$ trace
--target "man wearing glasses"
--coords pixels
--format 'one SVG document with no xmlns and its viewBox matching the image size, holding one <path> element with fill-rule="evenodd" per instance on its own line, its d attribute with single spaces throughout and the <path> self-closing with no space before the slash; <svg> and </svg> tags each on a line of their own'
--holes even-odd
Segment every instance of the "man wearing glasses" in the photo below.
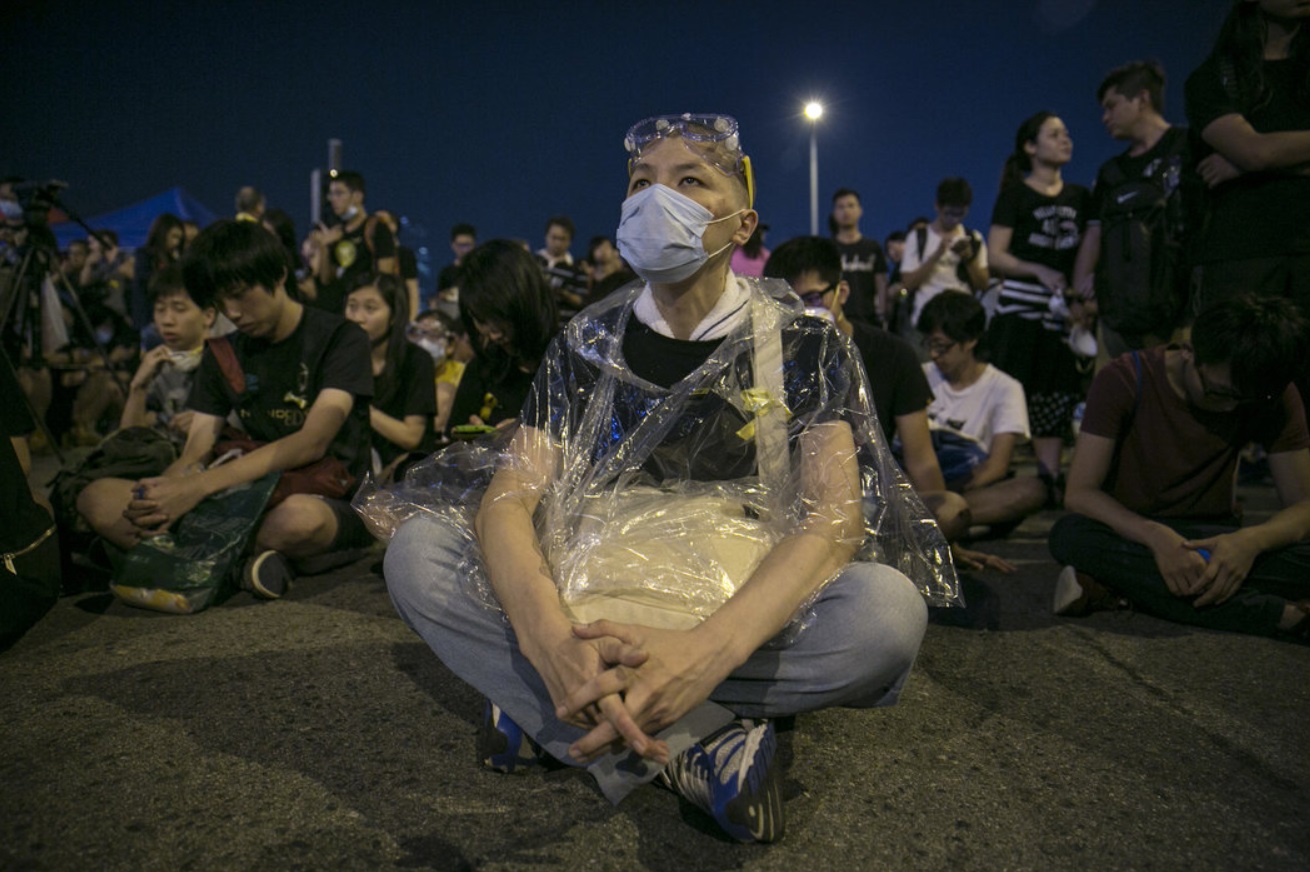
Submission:
<svg viewBox="0 0 1310 872">
<path fill-rule="evenodd" d="M 907 237 L 900 267 L 902 283 L 908 292 L 910 305 L 909 318 L 902 326 L 902 333 L 915 345 L 923 338 L 914 330 L 924 306 L 937 295 L 948 290 L 972 293 L 985 291 L 988 280 L 988 263 L 986 246 L 980 233 L 966 229 L 963 224 L 972 201 L 971 185 L 964 178 L 946 178 L 939 184 L 935 198 L 936 218 L 926 227 L 919 228 Z M 921 355 L 920 360 L 926 363 L 927 355 Z"/>
<path fill-rule="evenodd" d="M 1129 602 L 1170 621 L 1258 635 L 1310 637 L 1310 547 L 1303 541 L 1310 532 L 1310 443 L 1302 400 L 1292 381 L 1301 368 L 1308 326 L 1293 304 L 1283 299 L 1241 295 L 1211 305 L 1198 316 L 1188 344 L 1163 346 L 1119 357 L 1095 377 L 1068 479 L 1065 504 L 1073 512 L 1052 528 L 1050 552 L 1065 566 L 1057 582 L 1053 606 L 1056 614 L 1077 615 Z M 1283 509 L 1261 523 L 1241 527 L 1234 511 L 1234 472 L 1240 450 L 1251 440 L 1264 445 Z"/>
</svg>

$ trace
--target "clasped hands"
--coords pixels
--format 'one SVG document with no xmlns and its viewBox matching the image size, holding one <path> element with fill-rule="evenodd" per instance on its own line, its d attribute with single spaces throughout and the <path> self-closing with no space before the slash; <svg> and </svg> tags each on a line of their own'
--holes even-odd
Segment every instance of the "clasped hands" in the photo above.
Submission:
<svg viewBox="0 0 1310 872">
<path fill-rule="evenodd" d="M 1199 539 L 1189 540 L 1176 535 L 1174 543 L 1153 548 L 1157 566 L 1170 592 L 1179 597 L 1195 597 L 1194 606 L 1201 607 L 1224 602 L 1232 596 L 1245 580 L 1260 551 L 1241 530 Z M 1208 552 L 1208 558 L 1200 552 Z"/>
<path fill-rule="evenodd" d="M 663 766 L 669 759 L 668 743 L 652 737 L 704 701 L 730 671 L 715 658 L 697 631 L 663 630 L 602 620 L 593 623 L 572 625 L 572 638 L 558 641 L 546 654 L 538 668 L 552 695 L 558 719 L 590 731 L 570 747 L 569 754 L 582 763 L 626 748 Z"/>
<path fill-rule="evenodd" d="M 142 479 L 132 484 L 132 495 L 122 515 L 132 526 L 138 541 L 163 533 L 204 498 L 204 492 L 195 476 L 164 476 Z"/>
</svg>

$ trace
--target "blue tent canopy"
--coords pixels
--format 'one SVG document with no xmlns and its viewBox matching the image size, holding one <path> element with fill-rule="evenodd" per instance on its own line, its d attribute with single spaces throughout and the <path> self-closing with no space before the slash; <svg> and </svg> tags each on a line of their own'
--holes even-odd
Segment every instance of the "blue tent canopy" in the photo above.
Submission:
<svg viewBox="0 0 1310 872">
<path fill-rule="evenodd" d="M 184 220 L 194 221 L 202 228 L 217 219 L 218 215 L 195 199 L 181 187 L 175 187 L 157 195 L 131 205 L 93 217 L 85 218 L 87 224 L 94 229 L 112 229 L 118 234 L 120 247 L 129 250 L 142 246 L 146 241 L 151 223 L 161 214 L 170 213 Z M 66 249 L 70 242 L 88 235 L 81 226 L 70 220 L 51 225 L 61 250 Z"/>
</svg>

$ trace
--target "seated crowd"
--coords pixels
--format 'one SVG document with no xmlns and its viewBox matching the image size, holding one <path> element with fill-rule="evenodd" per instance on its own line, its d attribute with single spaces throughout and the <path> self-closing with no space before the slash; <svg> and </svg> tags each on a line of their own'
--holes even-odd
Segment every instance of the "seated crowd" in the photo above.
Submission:
<svg viewBox="0 0 1310 872">
<path fill-rule="evenodd" d="M 773 721 L 822 706 L 881 706 L 895 702 L 923 634 L 924 605 L 956 602 L 955 569 L 1015 569 L 973 545 L 1009 533 L 1040 509 L 1066 510 L 1050 532 L 1052 611 L 1069 616 L 1132 605 L 1174 622 L 1297 640 L 1310 640 L 1310 439 L 1302 397 L 1308 324 L 1299 306 L 1310 252 L 1260 252 L 1264 265 L 1204 235 L 1252 215 L 1223 194 L 1258 176 L 1257 193 L 1275 177 L 1310 203 L 1305 174 L 1307 144 L 1283 138 L 1278 166 L 1247 161 L 1253 131 L 1240 100 L 1228 109 L 1202 67 L 1188 84 L 1188 109 L 1210 154 L 1191 156 L 1161 114 L 1163 72 L 1142 62 L 1113 70 L 1097 93 L 1110 133 L 1130 147 L 1100 170 L 1093 191 L 1063 179 L 1073 146 L 1063 120 L 1043 110 L 1018 125 L 987 233 L 966 226 L 973 188 L 961 177 L 941 180 L 933 211 L 879 242 L 861 235 L 861 196 L 847 187 L 833 195 L 830 238 L 803 236 L 766 249 L 750 163 L 728 116 L 665 116 L 636 123 L 627 135 L 629 186 L 617 235 L 593 237 L 584 259 L 572 257 L 573 221 L 550 216 L 539 252 L 517 239 L 479 242 L 471 224 L 451 228 L 453 260 L 425 303 L 416 267 L 390 213 L 366 211 L 363 176 L 338 172 L 329 183 L 330 218 L 302 239 L 253 187 L 238 191 L 235 217 L 198 229 L 164 214 L 131 257 L 104 231 L 74 243 L 50 264 L 64 342 L 34 352 L 21 333 L 5 330 L 6 485 L 26 477 L 37 420 L 69 446 L 104 444 L 143 427 L 172 445 L 174 459 L 146 472 L 91 479 L 70 509 L 110 568 L 132 549 L 166 535 L 214 494 L 277 477 L 241 560 L 240 585 L 259 598 L 279 599 L 295 580 L 357 559 L 373 540 L 350 498 L 365 479 L 403 486 L 406 472 L 449 445 L 478 439 L 502 453 L 483 499 L 450 525 L 420 517 L 401 526 L 387 549 L 386 578 L 399 614 L 453 670 L 488 697 L 479 752 L 487 766 L 508 771 L 549 757 L 589 769 L 613 801 L 652 779 L 678 792 L 740 840 L 772 841 L 783 833 Z M 589 549 L 624 502 L 596 509 L 596 496 L 729 495 L 739 478 L 755 482 L 751 497 L 731 496 L 733 524 L 771 533 L 725 598 L 690 628 L 601 613 L 569 586 L 570 549 Z M 6 566 L 20 580 L 51 572 L 55 528 L 40 521 L 40 488 L 8 487 L 16 522 Z M 1127 223 L 1178 258 L 1151 312 L 1125 291 Z M 1190 229 L 1116 211 L 1114 193 L 1127 176 L 1168 200 L 1211 185 L 1216 194 L 1160 214 L 1190 215 Z M 1255 444 L 1283 507 L 1266 520 L 1242 526 L 1234 483 Z M 26 580 L 0 644 L 9 645 L 53 602 L 51 590 Z M 482 607 L 458 578 L 470 553 L 499 615 Z M 8 208 L 6 235 L 14 246 L 46 244 Z M 789 633 L 794 616 L 820 614 L 831 634 Z"/>
</svg>

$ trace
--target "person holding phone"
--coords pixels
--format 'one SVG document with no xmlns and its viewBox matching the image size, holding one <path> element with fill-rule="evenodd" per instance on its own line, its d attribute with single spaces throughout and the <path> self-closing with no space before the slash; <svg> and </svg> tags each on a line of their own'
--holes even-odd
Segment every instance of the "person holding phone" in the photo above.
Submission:
<svg viewBox="0 0 1310 872">
<path fill-rule="evenodd" d="M 534 257 L 515 242 L 495 239 L 469 252 L 461 267 L 460 302 L 461 315 L 474 350 L 474 358 L 466 364 L 451 409 L 447 433 L 453 438 L 473 438 L 489 429 L 512 425 L 531 387 L 535 371 L 559 326 L 555 298 Z"/>
</svg>

